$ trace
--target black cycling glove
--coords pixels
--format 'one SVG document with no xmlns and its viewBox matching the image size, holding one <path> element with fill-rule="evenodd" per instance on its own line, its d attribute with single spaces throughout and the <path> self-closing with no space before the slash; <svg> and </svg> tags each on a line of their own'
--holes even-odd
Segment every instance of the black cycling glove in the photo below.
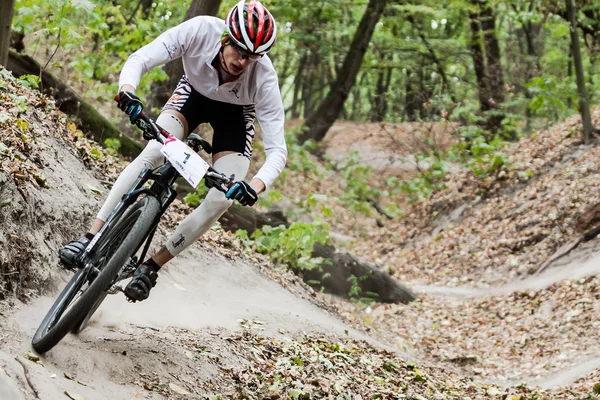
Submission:
<svg viewBox="0 0 600 400">
<path fill-rule="evenodd" d="M 130 121 L 132 124 L 135 123 L 138 118 L 141 114 L 143 109 L 143 105 L 141 101 L 134 93 L 127 91 L 122 91 L 118 93 L 119 98 L 118 103 L 118 108 L 125 112 L 130 117 Z"/>
<path fill-rule="evenodd" d="M 257 202 L 258 196 L 254 189 L 249 184 L 244 181 L 237 181 L 230 188 L 225 195 L 226 198 L 236 200 L 244 206 L 252 206 Z"/>
</svg>

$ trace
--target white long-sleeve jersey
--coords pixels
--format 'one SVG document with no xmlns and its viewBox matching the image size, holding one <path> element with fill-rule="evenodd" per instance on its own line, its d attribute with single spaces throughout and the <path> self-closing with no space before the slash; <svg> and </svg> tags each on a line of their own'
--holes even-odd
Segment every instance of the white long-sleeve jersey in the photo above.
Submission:
<svg viewBox="0 0 600 400">
<path fill-rule="evenodd" d="M 167 30 L 157 38 L 131 55 L 126 62 L 120 75 L 119 88 L 128 83 L 137 89 L 142 76 L 153 68 L 181 56 L 186 76 L 196 91 L 208 98 L 218 101 L 242 105 L 255 105 L 257 119 L 261 127 L 266 160 L 255 176 L 269 187 L 282 171 L 286 163 L 287 151 L 284 135 L 284 110 L 279 89 L 277 74 L 269 58 L 265 56 L 248 66 L 237 80 L 219 85 L 218 71 L 211 64 L 221 48 L 221 39 L 226 29 L 226 23 L 218 18 L 207 16 L 198 16 Z"/>
</svg>

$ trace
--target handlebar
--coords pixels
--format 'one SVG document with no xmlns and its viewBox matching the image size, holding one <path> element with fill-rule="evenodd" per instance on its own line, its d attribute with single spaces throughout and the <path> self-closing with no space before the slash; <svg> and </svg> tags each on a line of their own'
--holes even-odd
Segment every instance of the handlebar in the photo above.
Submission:
<svg viewBox="0 0 600 400">
<path fill-rule="evenodd" d="M 151 118 L 146 115 L 143 110 L 134 123 L 139 129 L 143 131 L 143 135 L 146 140 L 157 140 L 159 143 L 164 144 L 163 138 L 168 138 L 171 134 L 161 127 Z M 225 194 L 235 182 L 235 176 L 228 177 L 209 166 L 204 178 L 206 187 L 211 188 L 213 187 Z M 212 154 L 212 146 L 206 140 L 195 134 L 189 134 L 185 143 L 197 152 L 201 146 L 207 154 Z M 117 94 L 114 99 L 117 103 L 119 100 L 119 94 Z"/>
</svg>

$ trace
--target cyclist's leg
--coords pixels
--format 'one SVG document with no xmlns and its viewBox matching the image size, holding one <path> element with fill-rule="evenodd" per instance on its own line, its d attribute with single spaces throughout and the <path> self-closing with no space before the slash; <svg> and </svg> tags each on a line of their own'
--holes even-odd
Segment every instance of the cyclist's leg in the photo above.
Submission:
<svg viewBox="0 0 600 400">
<path fill-rule="evenodd" d="M 203 202 L 189 215 L 182 221 L 175 231 L 166 242 L 166 248 L 171 255 L 175 256 L 202 236 L 221 216 L 231 205 L 234 201 L 226 199 L 223 193 L 214 188 L 209 190 Z M 250 160 L 239 153 L 232 153 L 219 158 L 214 164 L 214 168 L 218 171 L 228 176 L 234 174 L 237 179 L 243 179 L 248 171 Z"/>
<path fill-rule="evenodd" d="M 156 168 L 164 162 L 163 157 L 160 151 L 162 145 L 157 140 L 151 140 L 144 149 L 121 173 L 115 182 L 96 218 L 93 222 L 88 233 L 81 237 L 70 242 L 58 251 L 60 260 L 68 266 L 74 266 L 79 255 L 87 246 L 94 236 L 100 229 L 110 214 L 124 195 L 130 188 L 144 168 Z M 167 111 L 160 114 L 157 123 L 172 134 L 181 139 L 186 134 L 182 120 L 175 115 L 166 113 Z"/>
<path fill-rule="evenodd" d="M 254 133 L 254 106 L 247 106 L 237 105 L 215 101 L 196 93 L 196 101 L 192 104 L 202 107 L 196 108 L 187 107 L 193 102 L 187 102 L 186 107 L 181 109 L 182 113 L 187 116 L 191 113 L 187 119 L 192 127 L 192 115 L 197 115 L 200 109 L 214 128 L 213 143 L 213 165 L 216 170 L 229 176 L 233 174 L 238 179 L 244 179 L 249 169 Z M 125 289 L 125 294 L 132 300 L 145 300 L 149 295 L 150 289 L 156 284 L 157 272 L 162 266 L 204 234 L 229 207 L 234 202 L 226 199 L 223 193 L 213 188 L 208 193 L 202 204 L 180 223 L 163 248 L 140 266 L 136 271 L 132 279 Z"/>
<path fill-rule="evenodd" d="M 83 236 L 70 242 L 59 251 L 59 258 L 68 266 L 72 266 L 80 253 L 86 248 L 89 242 L 100 229 L 114 208 L 135 181 L 144 168 L 155 168 L 163 163 L 164 159 L 160 152 L 161 144 L 152 139 L 140 154 L 123 171 L 115 183 L 88 232 Z M 164 107 L 156 123 L 178 138 L 183 139 L 187 136 L 189 127 L 193 130 L 199 123 L 198 118 L 192 115 L 191 119 L 186 117 L 185 109 L 194 106 L 197 94 L 184 76 L 180 81 L 172 96 Z"/>
<path fill-rule="evenodd" d="M 201 108 L 199 102 L 202 98 L 193 88 L 185 76 L 183 75 L 172 95 L 165 105 L 156 121 L 158 125 L 179 139 L 184 140 L 191 128 L 192 132 L 202 121 L 197 112 L 192 114 L 189 110 Z M 101 225 L 108 217 L 121 198 L 129 189 L 144 168 L 155 168 L 165 162 L 160 150 L 162 145 L 153 139 L 148 144 L 144 150 L 121 174 L 114 185 L 98 215 L 93 228 L 98 228 L 90 233 L 95 234 Z"/>
<path fill-rule="evenodd" d="M 146 168 L 154 169 L 164 163 L 164 157 L 160 152 L 162 144 L 155 140 L 150 140 L 143 151 L 123 170 L 114 184 L 105 202 L 97 215 L 97 220 L 105 221 L 126 192 L 129 190 L 142 171 Z M 159 115 L 157 119 L 157 124 L 179 139 L 181 139 L 188 134 L 184 131 L 183 116 L 179 118 L 168 110 Z M 98 231 L 90 233 L 95 234 Z"/>
<path fill-rule="evenodd" d="M 234 174 L 236 180 L 245 179 L 249 166 L 252 154 L 252 148 L 254 137 L 254 123 L 255 111 L 254 106 L 238 105 L 213 101 L 208 101 L 207 105 L 210 111 L 210 122 L 214 129 L 213 142 L 213 165 L 216 170 L 228 176 Z M 213 188 L 208 193 L 201 205 L 181 223 L 172 236 L 168 239 L 165 247 L 170 255 L 174 256 L 178 254 L 186 247 L 202 236 L 232 204 L 232 200 L 227 200 L 223 193 Z"/>
</svg>

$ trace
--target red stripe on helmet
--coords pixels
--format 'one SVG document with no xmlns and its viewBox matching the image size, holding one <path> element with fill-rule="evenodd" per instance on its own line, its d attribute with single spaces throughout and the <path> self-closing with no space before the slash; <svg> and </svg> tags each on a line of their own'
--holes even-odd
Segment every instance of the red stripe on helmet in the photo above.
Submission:
<svg viewBox="0 0 600 400">
<path fill-rule="evenodd" d="M 255 2 L 254 0 L 249 2 L 248 7 L 248 22 L 247 20 L 248 25 L 249 37 L 251 41 L 254 36 L 254 34 L 253 19 L 254 9 L 256 5 L 256 0 Z"/>
<path fill-rule="evenodd" d="M 267 9 L 267 13 L 269 17 L 269 29 L 265 36 L 264 41 L 265 43 L 269 41 L 271 38 L 273 34 L 274 28 L 274 20 L 271 14 L 270 14 Z"/>
<path fill-rule="evenodd" d="M 263 39 L 265 24 L 265 9 L 262 5 L 261 3 L 257 2 L 258 14 L 258 31 L 256 35 L 255 42 L 255 48 L 259 47 L 261 44 Z"/>
<path fill-rule="evenodd" d="M 233 31 L 234 36 L 238 39 L 241 39 L 241 34 L 238 28 L 237 18 L 237 8 L 236 10 L 232 10 L 230 18 L 229 23 Z"/>
</svg>

